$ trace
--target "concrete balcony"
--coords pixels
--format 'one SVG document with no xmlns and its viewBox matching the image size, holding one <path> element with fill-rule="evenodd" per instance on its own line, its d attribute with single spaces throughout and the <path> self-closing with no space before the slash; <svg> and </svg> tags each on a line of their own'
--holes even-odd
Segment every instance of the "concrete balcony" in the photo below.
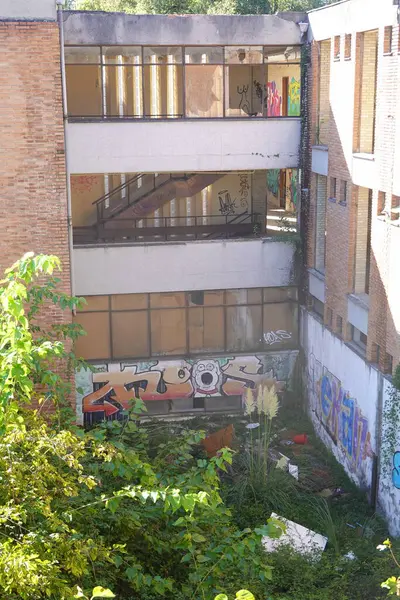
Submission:
<svg viewBox="0 0 400 600">
<path fill-rule="evenodd" d="M 374 155 L 366 153 L 357 153 L 353 155 L 353 159 L 352 178 L 354 184 L 364 188 L 373 189 L 378 187 L 377 168 Z"/>
<path fill-rule="evenodd" d="M 293 244 L 266 238 L 257 238 L 249 240 L 217 240 L 139 244 L 84 246 L 74 248 L 74 271 L 75 293 L 82 296 L 94 295 L 123 294 L 188 290 L 203 290 L 263 287 L 276 287 L 295 285 L 294 252 Z"/>
<path fill-rule="evenodd" d="M 271 119 L 214 119 L 150 121 L 134 122 L 129 121 L 111 122 L 76 122 L 67 124 L 67 148 L 70 174 L 104 173 L 159 172 L 234 171 L 269 169 L 294 168 L 298 166 L 299 157 L 298 152 L 300 140 L 300 118 L 291 117 Z"/>
<path fill-rule="evenodd" d="M 312 146 L 312 172 L 320 175 L 327 176 L 328 172 L 328 147 L 322 145 Z"/>
</svg>

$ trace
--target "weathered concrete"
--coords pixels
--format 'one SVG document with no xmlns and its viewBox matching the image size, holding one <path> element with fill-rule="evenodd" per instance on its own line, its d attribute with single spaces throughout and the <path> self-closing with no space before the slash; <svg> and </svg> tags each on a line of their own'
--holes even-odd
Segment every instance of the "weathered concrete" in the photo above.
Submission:
<svg viewBox="0 0 400 600">
<path fill-rule="evenodd" d="M 56 20 L 56 4 L 55 0 L 0 0 L 0 20 L 6 19 L 11 20 Z"/>
<path fill-rule="evenodd" d="M 92 44 L 97 45 L 189 45 L 263 45 L 293 45 L 301 43 L 300 27 L 294 22 L 304 13 L 293 13 L 293 21 L 274 15 L 146 15 L 81 11 L 66 11 L 64 15 L 65 27 L 65 44 L 70 45 Z"/>
</svg>

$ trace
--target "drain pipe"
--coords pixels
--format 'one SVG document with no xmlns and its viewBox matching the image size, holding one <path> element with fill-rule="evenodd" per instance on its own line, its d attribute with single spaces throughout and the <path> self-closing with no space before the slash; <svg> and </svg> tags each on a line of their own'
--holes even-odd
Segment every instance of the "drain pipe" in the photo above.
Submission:
<svg viewBox="0 0 400 600">
<path fill-rule="evenodd" d="M 68 122 L 67 97 L 65 69 L 64 40 L 63 15 L 63 0 L 56 0 L 57 10 L 57 18 L 59 29 L 60 51 L 61 78 L 62 90 L 63 119 L 64 135 L 64 148 L 66 179 L 67 207 L 68 248 L 69 247 L 70 276 L 71 296 L 75 296 L 74 266 L 73 243 L 72 212 L 70 174 L 68 158 L 68 130 L 67 126 Z M 76 310 L 74 306 L 72 313 L 76 315 Z"/>
</svg>

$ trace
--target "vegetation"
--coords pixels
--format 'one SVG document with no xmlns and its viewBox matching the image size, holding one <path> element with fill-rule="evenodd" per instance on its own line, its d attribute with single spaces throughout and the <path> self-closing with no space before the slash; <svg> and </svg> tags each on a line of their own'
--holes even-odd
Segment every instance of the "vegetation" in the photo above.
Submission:
<svg viewBox="0 0 400 600">
<path fill-rule="evenodd" d="M 280 11 L 305 11 L 320 7 L 331 2 L 333 0 L 68 0 L 67 8 L 72 8 L 80 10 L 100 10 L 144 14 L 148 13 L 153 14 L 238 14 L 274 14 Z"/>
</svg>

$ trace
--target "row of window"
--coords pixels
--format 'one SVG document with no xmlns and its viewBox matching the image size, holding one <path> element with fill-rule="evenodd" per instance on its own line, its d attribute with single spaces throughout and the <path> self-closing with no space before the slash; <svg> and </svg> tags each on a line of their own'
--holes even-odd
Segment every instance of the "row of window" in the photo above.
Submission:
<svg viewBox="0 0 400 600">
<path fill-rule="evenodd" d="M 396 51 L 400 54 L 400 35 L 398 36 L 397 43 L 397 48 L 394 47 L 393 26 L 384 26 L 383 53 L 385 55 L 392 55 Z M 352 52 L 351 45 L 352 47 L 352 34 L 344 34 L 344 43 L 343 47 L 344 53 L 343 60 L 350 60 Z M 334 36 L 334 61 L 339 61 L 341 58 L 341 37 L 341 35 Z"/>
<path fill-rule="evenodd" d="M 108 47 L 66 47 L 66 73 L 68 113 L 70 117 L 90 118 L 185 118 L 262 117 L 295 117 L 300 115 L 300 78 L 299 49 L 280 47 L 268 51 L 258 48 L 216 47 L 212 48 Z"/>
<path fill-rule="evenodd" d="M 83 326 L 87 334 L 76 341 L 76 353 L 87 360 L 116 360 L 157 356 L 184 356 L 218 352 L 242 352 L 297 347 L 297 288 L 266 288 L 262 289 L 252 289 L 141 294 L 132 294 L 88 297 L 86 306 L 76 314 L 75 322 Z"/>
</svg>

